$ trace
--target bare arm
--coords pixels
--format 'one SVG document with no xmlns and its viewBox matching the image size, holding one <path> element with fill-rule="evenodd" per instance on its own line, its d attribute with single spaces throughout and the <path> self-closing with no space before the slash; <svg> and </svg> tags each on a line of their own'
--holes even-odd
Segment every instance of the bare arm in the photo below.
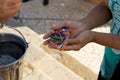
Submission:
<svg viewBox="0 0 120 80">
<path fill-rule="evenodd" d="M 107 33 L 94 32 L 94 31 L 87 30 L 82 32 L 81 33 L 77 38 L 67 40 L 66 43 L 66 48 L 65 49 L 66 51 L 71 50 L 78 50 L 85 46 L 87 43 L 93 42 L 106 46 L 116 49 L 120 50 L 120 35 L 111 34 Z"/>
<path fill-rule="evenodd" d="M 96 43 L 106 46 L 120 50 L 120 35 L 118 35 L 106 33 L 92 32 L 93 36 L 93 41 Z M 103 14 L 103 16 L 100 15 L 99 17 L 101 17 L 101 18 L 97 20 L 97 18 L 95 18 L 95 19 L 98 24 L 94 24 L 93 22 L 93 24 L 97 26 L 97 25 L 101 26 L 100 25 L 105 23 L 111 19 L 112 17 L 110 10 L 108 8 L 108 0 L 103 0 L 102 4 L 103 2 L 104 4 L 100 6 L 106 7 L 105 6 L 107 7 L 102 10 L 104 11 L 98 14 Z M 90 15 L 87 16 L 92 17 Z M 88 22 L 90 22 L 89 19 Z M 106 18 L 103 18 L 104 17 Z M 94 20 L 93 21 L 94 23 Z"/>
<path fill-rule="evenodd" d="M 108 0 L 103 0 L 103 1 L 90 11 L 90 12 L 85 18 L 80 21 L 84 24 L 86 25 L 84 26 L 88 25 L 87 26 L 86 28 L 85 26 L 85 31 L 87 29 L 91 30 L 89 29 L 94 29 L 92 28 L 98 27 L 104 24 L 109 21 L 112 17 L 111 13 L 108 7 Z"/>
<path fill-rule="evenodd" d="M 112 20 L 112 16 L 110 11 L 108 7 L 108 0 L 103 0 L 101 3 L 94 8 L 90 12 L 85 18 L 80 21 L 80 25 L 79 23 L 74 23 L 74 26 L 73 23 L 69 22 L 71 23 L 63 23 L 58 25 L 54 27 L 54 29 L 58 29 L 62 27 L 64 26 L 62 25 L 66 25 L 70 26 L 71 31 L 72 35 L 72 36 L 75 35 L 75 36 L 69 39 L 68 40 L 67 42 L 66 40 L 66 46 L 65 50 L 78 50 L 80 49 L 88 43 L 90 42 L 94 42 L 99 44 L 113 48 L 118 49 L 120 50 L 120 35 L 116 35 L 107 33 L 102 33 L 98 32 L 88 31 L 96 27 L 98 27 L 104 24 L 110 20 L 111 18 Z M 53 45 L 49 45 L 53 47 L 53 48 L 57 48 L 57 47 Z M 46 41 L 48 45 L 49 43 L 49 41 Z"/>
<path fill-rule="evenodd" d="M 111 34 L 107 33 L 103 33 L 95 32 L 91 32 L 94 38 L 93 37 L 93 42 L 106 46 L 120 50 L 120 35 Z"/>
<path fill-rule="evenodd" d="M 92 28 L 100 26 L 109 21 L 112 17 L 111 13 L 108 7 L 108 0 L 103 0 L 100 4 L 93 9 L 88 15 L 89 16 L 85 16 L 87 17 L 82 20 L 84 21 L 82 22 L 87 23 L 88 27 L 88 29 L 92 29 Z M 111 34 L 107 33 L 103 33 L 90 31 L 89 35 L 90 35 L 88 38 L 89 41 L 86 42 L 90 43 L 88 42 L 93 42 L 106 46 L 116 49 L 120 50 L 120 35 Z M 82 40 L 80 38 L 82 37 L 80 36 L 79 38 L 81 43 Z M 84 34 L 87 32 L 82 33 Z M 86 41 L 86 38 L 85 39 Z"/>
</svg>

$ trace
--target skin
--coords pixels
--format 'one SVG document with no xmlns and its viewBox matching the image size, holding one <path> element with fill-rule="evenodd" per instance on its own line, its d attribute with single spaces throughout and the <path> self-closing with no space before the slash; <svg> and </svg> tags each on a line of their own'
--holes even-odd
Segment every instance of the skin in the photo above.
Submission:
<svg viewBox="0 0 120 80">
<path fill-rule="evenodd" d="M 15 14 L 16 16 L 16 12 L 17 13 L 19 9 L 21 4 L 21 0 L 0 0 L 0 23 L 4 23 L 5 22 L 9 19 L 13 17 Z"/>
<path fill-rule="evenodd" d="M 97 32 L 91 31 L 92 29 L 100 26 L 104 24 L 109 21 L 109 20 L 113 18 L 112 17 L 111 13 L 108 7 L 108 0 L 103 0 L 103 1 L 90 11 L 90 13 L 84 18 L 79 22 L 69 21 L 64 21 L 61 23 L 57 25 L 52 27 L 51 29 L 53 30 L 57 30 L 58 28 L 58 30 L 62 27 L 66 25 L 69 26 L 69 30 L 71 34 L 69 38 L 65 43 L 66 47 L 65 48 L 66 51 L 73 50 L 78 50 L 85 46 L 87 44 L 91 42 L 93 42 L 106 46 L 120 50 L 120 35 L 118 35 L 106 33 Z M 48 34 L 44 35 L 43 39 L 47 39 L 44 43 L 44 44 L 50 46 L 48 47 L 53 48 L 57 49 L 58 45 L 52 45 L 50 44 L 50 40 L 47 38 L 49 38 L 50 34 L 49 32 Z"/>
</svg>

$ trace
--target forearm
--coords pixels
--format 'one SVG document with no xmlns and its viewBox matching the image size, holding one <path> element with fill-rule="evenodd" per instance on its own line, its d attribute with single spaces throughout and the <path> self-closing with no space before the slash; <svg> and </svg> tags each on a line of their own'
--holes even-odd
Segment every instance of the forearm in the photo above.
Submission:
<svg viewBox="0 0 120 80">
<path fill-rule="evenodd" d="M 111 13 L 107 5 L 106 6 L 104 2 L 101 2 L 101 3 L 91 10 L 89 14 L 83 19 L 80 21 L 88 27 L 85 28 L 90 30 L 96 27 L 98 27 L 104 24 L 109 21 L 112 17 Z"/>
<path fill-rule="evenodd" d="M 91 31 L 91 36 L 92 34 L 93 40 L 92 41 L 99 44 L 113 48 L 120 50 L 120 35 L 118 35 L 106 33 L 95 32 Z"/>
</svg>

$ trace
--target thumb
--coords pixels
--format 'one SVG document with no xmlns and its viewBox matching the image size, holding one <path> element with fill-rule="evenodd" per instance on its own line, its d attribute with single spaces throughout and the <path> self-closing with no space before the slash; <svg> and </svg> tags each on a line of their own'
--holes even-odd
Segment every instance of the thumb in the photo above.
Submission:
<svg viewBox="0 0 120 80">
<path fill-rule="evenodd" d="M 64 26 L 68 26 L 69 21 L 62 21 L 64 22 L 60 23 L 59 24 L 52 27 L 50 28 L 54 30 L 60 29 Z"/>
<path fill-rule="evenodd" d="M 79 44 L 79 40 L 77 39 L 68 39 L 70 40 L 66 40 L 65 45 L 64 51 L 65 49 L 65 51 L 74 50 L 76 51 L 80 49 L 82 46 L 83 45 Z"/>
</svg>

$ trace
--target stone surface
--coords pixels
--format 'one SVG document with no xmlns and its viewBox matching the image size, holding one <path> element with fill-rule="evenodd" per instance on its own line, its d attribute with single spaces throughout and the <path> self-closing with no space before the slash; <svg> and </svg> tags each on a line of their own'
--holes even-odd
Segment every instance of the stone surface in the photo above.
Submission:
<svg viewBox="0 0 120 80">
<path fill-rule="evenodd" d="M 30 45 L 29 52 L 27 52 L 32 54 L 27 54 L 26 58 L 25 59 L 27 60 L 24 60 L 28 63 L 33 63 L 28 65 L 30 66 L 27 66 L 31 69 L 27 72 L 30 72 L 30 74 L 32 69 L 33 71 L 36 69 L 40 70 L 40 71 L 42 70 L 46 74 L 49 72 L 46 72 L 47 66 L 51 66 L 53 69 L 53 67 L 55 68 L 59 66 L 54 67 L 56 66 L 54 64 L 50 62 L 50 64 L 45 64 L 45 62 L 51 61 L 52 58 L 49 59 L 49 55 L 47 58 L 44 53 L 49 54 L 57 60 L 64 64 L 64 65 L 70 69 L 78 75 L 82 77 L 85 80 L 89 80 L 89 79 L 93 80 L 97 80 L 96 79 L 99 69 L 100 65 L 104 51 L 104 47 L 100 45 L 93 43 L 91 43 L 87 45 L 79 51 L 75 51 L 61 52 L 60 51 L 51 49 L 47 47 L 46 49 L 42 46 L 41 46 L 44 40 L 42 39 L 43 35 L 39 35 L 35 32 L 29 28 L 27 27 L 19 27 L 15 29 L 19 30 L 22 33 L 27 41 L 28 42 L 33 45 L 31 47 Z M 105 27 L 105 26 L 100 28 L 94 29 L 94 31 L 105 32 L 109 32 L 109 27 Z M 9 32 L 21 35 L 13 29 L 5 27 L 0 31 L 3 32 L 1 31 Z M 42 52 L 39 55 L 38 51 Z M 60 63 L 58 63 L 55 61 L 58 65 Z M 50 76 L 54 78 L 51 74 Z M 48 61 L 46 61 L 47 59 L 48 57 Z M 40 67 L 42 68 L 39 68 Z M 54 72 L 53 73 L 54 75 Z"/>
</svg>

